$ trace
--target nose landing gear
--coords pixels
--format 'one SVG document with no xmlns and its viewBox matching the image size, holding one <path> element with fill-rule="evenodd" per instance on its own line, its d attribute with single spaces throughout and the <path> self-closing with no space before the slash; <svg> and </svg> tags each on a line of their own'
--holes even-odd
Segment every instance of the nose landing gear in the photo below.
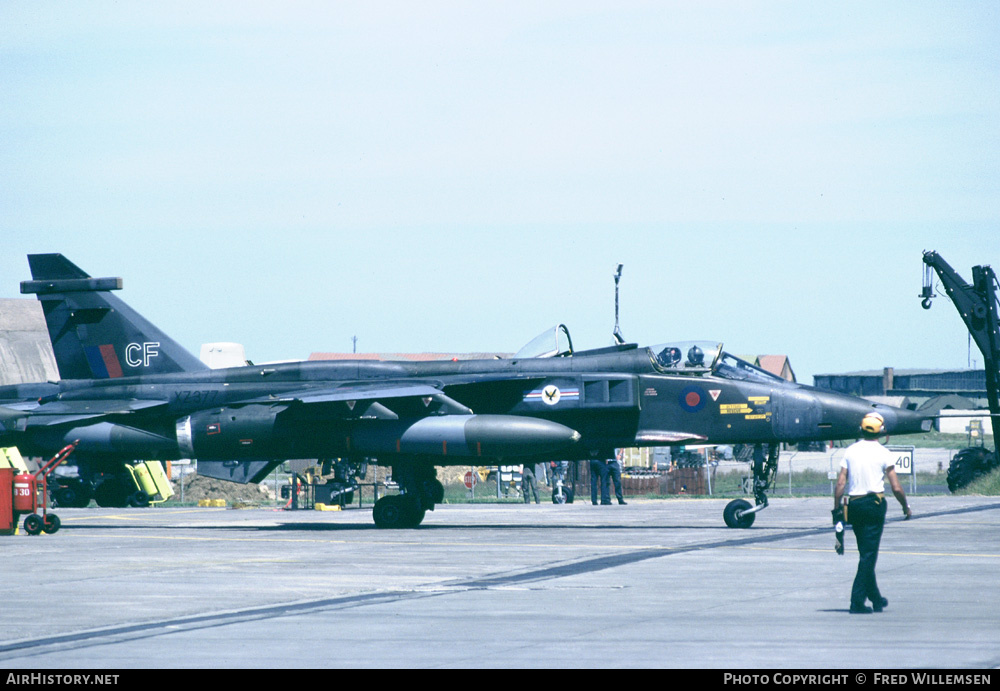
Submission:
<svg viewBox="0 0 1000 691">
<path fill-rule="evenodd" d="M 757 444 L 754 448 L 752 465 L 754 494 L 756 505 L 752 506 L 745 500 L 739 499 L 729 502 L 724 511 L 724 519 L 727 526 L 731 528 L 750 528 L 754 522 L 756 513 L 769 506 L 766 492 L 772 486 L 777 473 L 779 449 L 778 444 L 769 444 L 766 458 L 762 444 Z"/>
</svg>

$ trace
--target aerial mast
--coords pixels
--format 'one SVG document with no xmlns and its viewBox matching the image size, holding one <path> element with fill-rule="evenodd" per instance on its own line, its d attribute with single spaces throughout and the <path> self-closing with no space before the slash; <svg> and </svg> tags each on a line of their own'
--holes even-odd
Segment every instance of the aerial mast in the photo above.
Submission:
<svg viewBox="0 0 1000 691">
<path fill-rule="evenodd" d="M 619 321 L 619 284 L 623 268 L 623 264 L 619 263 L 614 277 L 615 285 L 615 324 L 613 336 L 618 345 L 622 345 L 626 342 L 620 330 Z"/>
</svg>

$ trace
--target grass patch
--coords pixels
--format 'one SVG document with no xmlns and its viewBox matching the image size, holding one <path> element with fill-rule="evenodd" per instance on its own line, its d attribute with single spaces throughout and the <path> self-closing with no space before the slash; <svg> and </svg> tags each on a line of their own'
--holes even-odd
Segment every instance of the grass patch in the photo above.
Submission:
<svg viewBox="0 0 1000 691">
<path fill-rule="evenodd" d="M 808 469 L 792 473 L 790 484 L 788 472 L 777 475 L 774 486 L 768 491 L 768 496 L 774 498 L 831 496 L 833 484 L 825 471 Z M 632 498 L 649 499 L 704 498 L 749 498 L 753 496 L 744 492 L 743 473 L 734 472 L 716 475 L 712 482 L 712 495 L 647 493 L 627 495 Z M 464 484 L 445 484 L 445 503 L 454 504 L 477 503 L 491 504 L 504 503 L 523 503 L 523 496 L 512 492 L 510 496 L 498 498 L 496 494 L 496 482 L 477 483 L 474 499 Z M 917 495 L 948 494 L 945 473 L 919 472 L 916 479 Z M 589 500 L 590 484 L 577 483 L 577 501 Z M 542 502 L 550 502 L 552 488 L 540 485 L 539 496 Z M 908 476 L 902 478 L 904 490 L 910 492 L 910 480 Z"/>
<path fill-rule="evenodd" d="M 932 431 L 927 433 L 898 436 L 890 439 L 891 445 L 913 446 L 917 448 L 943 448 L 953 450 L 958 450 L 970 447 L 968 434 L 946 434 L 936 431 Z M 992 437 L 986 437 L 987 442 L 992 441 Z M 986 445 L 992 447 L 990 443 Z"/>
<path fill-rule="evenodd" d="M 1000 468 L 996 468 L 988 474 L 979 478 L 963 488 L 957 491 L 956 494 L 961 495 L 1000 496 Z"/>
<path fill-rule="evenodd" d="M 516 504 L 525 502 L 523 496 L 515 491 L 511 490 L 508 496 L 497 497 L 497 485 L 493 479 L 476 484 L 474 494 L 461 483 L 445 484 L 444 504 L 485 503 L 493 504 L 504 503 Z M 538 492 L 540 501 L 551 501 L 551 489 L 543 485 L 539 485 Z M 532 502 L 535 496 L 531 496 Z"/>
<path fill-rule="evenodd" d="M 831 496 L 835 481 L 830 480 L 825 471 L 811 470 L 792 472 L 790 483 L 788 473 L 779 473 L 772 488 L 768 492 L 768 497 L 798 497 Z M 916 495 L 938 494 L 948 494 L 945 472 L 918 472 L 916 478 Z M 713 483 L 713 496 L 723 497 L 730 496 L 737 497 L 743 495 L 742 488 L 731 480 L 723 482 L 725 476 L 718 476 L 718 481 Z M 910 493 L 911 483 L 909 476 L 899 476 L 905 492 Z M 890 491 L 886 482 L 887 493 Z"/>
</svg>

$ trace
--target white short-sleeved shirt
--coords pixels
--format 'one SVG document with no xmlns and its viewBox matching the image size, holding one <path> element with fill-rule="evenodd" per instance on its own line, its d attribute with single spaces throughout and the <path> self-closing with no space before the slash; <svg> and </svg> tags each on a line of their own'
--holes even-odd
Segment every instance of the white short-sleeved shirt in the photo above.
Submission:
<svg viewBox="0 0 1000 691">
<path fill-rule="evenodd" d="M 849 496 L 861 496 L 871 492 L 880 493 L 885 493 L 884 477 L 887 470 L 894 466 L 894 459 L 891 453 L 875 440 L 861 440 L 848 447 L 840 464 L 841 469 L 847 468 L 848 473 L 845 493 Z"/>
</svg>

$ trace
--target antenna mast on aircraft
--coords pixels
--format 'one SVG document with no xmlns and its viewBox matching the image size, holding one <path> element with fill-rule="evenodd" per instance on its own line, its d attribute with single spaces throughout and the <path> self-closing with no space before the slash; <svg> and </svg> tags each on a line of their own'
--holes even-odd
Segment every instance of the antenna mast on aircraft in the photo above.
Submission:
<svg viewBox="0 0 1000 691">
<path fill-rule="evenodd" d="M 623 268 L 623 264 L 619 263 L 614 277 L 615 283 L 615 326 L 613 335 L 615 340 L 618 345 L 624 344 L 625 340 L 621 332 L 619 324 L 619 284 Z"/>
</svg>

